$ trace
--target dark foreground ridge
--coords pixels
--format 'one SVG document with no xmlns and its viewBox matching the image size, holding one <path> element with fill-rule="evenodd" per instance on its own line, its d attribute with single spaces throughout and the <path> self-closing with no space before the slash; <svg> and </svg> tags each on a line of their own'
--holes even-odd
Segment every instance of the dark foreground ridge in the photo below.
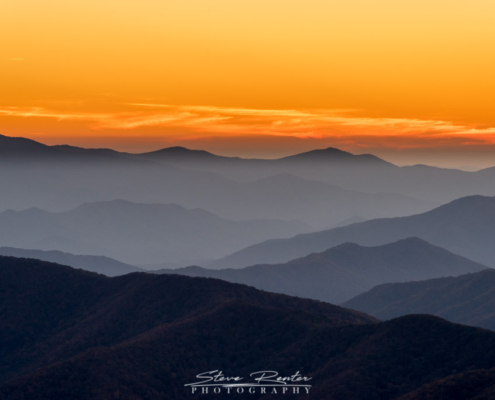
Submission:
<svg viewBox="0 0 495 400">
<path fill-rule="evenodd" d="M 218 307 L 230 307 L 233 303 L 243 307 L 259 308 L 275 315 L 287 313 L 287 318 L 294 313 L 301 316 L 302 325 L 312 321 L 333 326 L 375 322 L 373 317 L 326 303 L 264 292 L 242 285 L 233 284 L 218 280 L 136 273 L 114 278 L 37 260 L 8 257 L 0 257 L 0 319 L 2 323 L 0 338 L 1 342 L 2 363 L 0 367 L 0 377 L 4 380 L 37 367 L 68 358 L 88 349 L 99 346 L 112 346 L 146 333 L 161 326 L 166 329 L 173 325 L 211 313 Z"/>
<path fill-rule="evenodd" d="M 448 377 L 423 386 L 419 389 L 400 398 L 400 400 L 491 400 L 495 398 L 495 368 L 488 370 L 480 370 L 470 371 Z"/>
<path fill-rule="evenodd" d="M 185 384 L 197 381 L 196 375 L 206 371 L 221 370 L 228 376 L 247 376 L 254 371 L 277 370 L 285 377 L 299 372 L 311 379 L 311 399 L 395 399 L 454 374 L 495 368 L 495 332 L 453 324 L 433 316 L 413 315 L 381 323 L 369 316 L 324 303 L 269 293 L 219 280 L 169 275 L 160 276 L 138 273 L 112 278 L 40 261 L 1 257 L 0 262 L 1 377 L 0 399 L 24 399 L 195 399 Z M 224 392 L 216 398 L 245 398 L 248 394 L 227 396 Z M 249 398 L 279 398 L 280 395 L 258 395 Z M 302 394 L 291 398 L 309 398 Z"/>
</svg>

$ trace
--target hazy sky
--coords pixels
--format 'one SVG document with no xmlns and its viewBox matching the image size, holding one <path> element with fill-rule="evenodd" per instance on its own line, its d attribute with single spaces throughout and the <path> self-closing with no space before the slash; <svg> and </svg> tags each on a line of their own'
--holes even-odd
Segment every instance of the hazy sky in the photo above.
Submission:
<svg viewBox="0 0 495 400">
<path fill-rule="evenodd" d="M 173 145 L 207 149 L 218 153 L 251 156 L 272 157 L 331 146 L 358 153 L 371 152 L 398 163 L 426 162 L 441 165 L 495 165 L 495 0 L 482 0 L 168 0 L 4 0 L 0 15 L 0 134 L 29 137 L 48 144 L 62 143 L 134 151 L 150 150 Z"/>
</svg>

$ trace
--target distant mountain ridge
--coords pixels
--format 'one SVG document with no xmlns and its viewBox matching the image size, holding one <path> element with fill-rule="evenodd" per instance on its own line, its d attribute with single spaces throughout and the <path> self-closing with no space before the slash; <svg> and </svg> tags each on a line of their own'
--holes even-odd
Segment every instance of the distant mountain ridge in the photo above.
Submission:
<svg viewBox="0 0 495 400">
<path fill-rule="evenodd" d="M 45 161 L 54 162 L 61 161 L 66 162 L 74 159 L 79 160 L 86 160 L 91 162 L 100 161 L 108 161 L 112 162 L 116 161 L 127 162 L 125 161 L 136 163 L 131 158 L 127 158 L 125 153 L 121 153 L 117 151 L 109 149 L 88 149 L 65 145 L 56 145 L 50 146 L 30 139 L 19 137 L 11 137 L 0 135 L 0 163 L 4 161 Z"/>
<path fill-rule="evenodd" d="M 60 213 L 51 213 L 34 208 L 18 212 L 10 211 L 0 213 L 0 242 L 3 246 L 41 250 L 57 250 L 80 255 L 103 255 L 133 265 L 165 262 L 177 262 L 190 259 L 213 259 L 229 253 L 229 249 L 242 248 L 247 243 L 255 243 L 264 238 L 294 235 L 299 232 L 312 230 L 308 225 L 297 221 L 261 220 L 233 221 L 227 220 L 201 209 L 186 209 L 175 204 L 146 204 L 134 203 L 122 200 L 116 200 L 108 202 L 87 203 L 72 210 Z"/>
<path fill-rule="evenodd" d="M 164 162 L 171 161 L 199 160 L 200 161 L 215 161 L 240 160 L 240 158 L 220 156 L 214 154 L 204 150 L 194 150 L 179 146 L 175 146 L 171 147 L 165 148 L 154 151 L 137 154 L 137 156 L 152 160 Z"/>
<path fill-rule="evenodd" d="M 316 252 L 320 252 L 330 247 L 347 242 L 353 242 L 361 245 L 372 246 L 385 244 L 409 237 L 417 237 L 467 258 L 491 267 L 495 267 L 495 249 L 493 245 L 495 241 L 495 197 L 469 196 L 439 207 L 426 213 L 405 217 L 378 219 L 367 221 L 325 231 L 299 235 L 289 239 L 274 239 L 252 246 L 219 260 L 212 264 L 211 268 L 241 268 L 251 265 L 267 263 L 271 264 L 284 262 Z"/>
<path fill-rule="evenodd" d="M 485 266 L 456 255 L 417 238 L 408 238 L 390 244 L 374 247 L 365 247 L 350 243 L 345 243 L 320 253 L 315 253 L 283 264 L 250 266 L 242 269 L 226 269 L 216 270 L 194 267 L 156 271 L 157 273 L 178 274 L 196 277 L 209 277 L 222 279 L 230 282 L 246 284 L 263 290 L 338 304 L 366 291 L 379 284 L 387 282 L 401 282 L 447 276 L 456 276 L 485 269 Z"/>
<path fill-rule="evenodd" d="M 116 260 L 103 256 L 81 255 L 75 255 L 58 251 L 48 251 L 24 249 L 5 247 L 0 247 L 0 256 L 7 256 L 21 258 L 35 259 L 69 266 L 73 268 L 99 273 L 110 277 L 122 275 L 134 272 L 146 272 L 141 268 L 120 262 Z"/>
<path fill-rule="evenodd" d="M 135 153 L 119 152 L 114 150 L 103 148 L 84 148 L 67 145 L 45 145 L 30 139 L 19 137 L 11 137 L 0 134 L 0 155 L 3 157 L 10 155 L 33 155 L 33 153 L 41 154 L 44 152 L 48 155 L 65 154 L 69 153 L 76 154 L 87 154 L 92 155 L 96 153 L 111 155 L 119 155 L 130 158 L 139 158 L 158 161 L 184 161 L 188 159 L 214 161 L 249 162 L 273 163 L 277 160 L 263 159 L 244 159 L 237 157 L 229 157 L 216 155 L 204 150 L 194 150 L 179 146 L 175 146 L 142 153 Z M 290 156 L 279 158 L 278 160 L 287 161 L 296 160 L 300 161 L 315 160 L 321 161 L 346 160 L 363 160 L 393 165 L 377 157 L 370 154 L 358 155 L 354 155 L 336 148 L 329 147 L 325 149 L 318 149 Z"/>
<path fill-rule="evenodd" d="M 483 271 L 455 277 L 433 279 L 415 282 L 399 283 L 392 283 L 378 286 L 342 304 L 346 307 L 368 313 L 382 319 L 390 319 L 409 314 L 432 314 L 453 322 L 495 330 L 495 270 L 489 269 Z"/>
<path fill-rule="evenodd" d="M 307 152 L 301 153 L 295 155 L 284 157 L 278 160 L 287 161 L 305 161 L 330 162 L 341 161 L 362 163 L 366 165 L 373 164 L 383 166 L 396 167 L 395 165 L 371 154 L 364 154 L 356 155 L 330 146 L 329 148 L 312 150 Z"/>
<path fill-rule="evenodd" d="M 261 159 L 248 159 L 220 156 L 201 150 L 192 150 L 181 147 L 172 147 L 140 154 L 123 153 L 107 149 L 84 149 L 71 146 L 47 146 L 39 144 L 38 149 L 47 154 L 46 159 L 53 162 L 59 159 L 65 162 L 72 158 L 80 161 L 85 160 L 91 162 L 109 160 L 146 166 L 153 169 L 170 167 L 213 173 L 231 179 L 243 181 L 252 181 L 285 172 L 307 179 L 316 180 L 351 190 L 370 193 L 394 193 L 412 197 L 419 197 L 423 200 L 443 203 L 468 195 L 495 195 L 495 167 L 475 172 L 439 168 L 421 165 L 399 167 L 370 154 L 355 155 L 335 148 L 319 149 L 273 160 Z M 9 141 L 18 141 L 21 139 L 2 136 L 0 143 L 9 146 Z M 0 152 L 0 163 L 5 160 L 6 152 Z M 31 145 L 37 142 L 29 141 Z"/>
<path fill-rule="evenodd" d="M 320 230 L 356 215 L 369 219 L 380 217 L 409 215 L 431 209 L 440 203 L 394 193 L 367 193 L 343 188 L 309 177 L 303 178 L 284 166 L 273 167 L 279 161 L 261 160 L 247 160 L 216 156 L 203 151 L 194 151 L 181 148 L 164 149 L 157 152 L 140 154 L 121 153 L 106 149 L 85 149 L 69 146 L 46 146 L 36 142 L 15 138 L 1 137 L 0 144 L 7 142 L 4 153 L 0 152 L 0 210 L 20 210 L 35 207 L 54 212 L 64 211 L 86 203 L 121 199 L 137 203 L 178 204 L 186 208 L 202 208 L 224 218 L 234 220 L 267 219 L 300 220 Z M 261 172 L 253 179 L 244 181 L 228 174 L 238 170 L 237 165 L 243 170 Z M 22 155 L 7 149 L 19 143 L 29 143 Z M 351 160 L 358 156 L 348 155 Z M 33 145 L 37 151 L 29 150 Z M 208 166 L 214 161 L 215 167 Z M 298 161 L 296 170 L 301 167 Z"/>
</svg>

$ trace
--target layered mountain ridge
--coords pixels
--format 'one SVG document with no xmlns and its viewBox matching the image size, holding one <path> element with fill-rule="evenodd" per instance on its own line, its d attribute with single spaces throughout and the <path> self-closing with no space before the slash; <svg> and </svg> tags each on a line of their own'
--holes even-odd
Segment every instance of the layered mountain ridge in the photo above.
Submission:
<svg viewBox="0 0 495 400">
<path fill-rule="evenodd" d="M 133 202 L 144 203 L 178 204 L 187 208 L 201 208 L 227 219 L 237 220 L 254 219 L 269 219 L 300 220 L 320 229 L 357 215 L 367 219 L 388 216 L 408 215 L 428 210 L 439 204 L 436 200 L 417 199 L 414 195 L 405 195 L 391 191 L 383 193 L 342 188 L 333 183 L 319 180 L 317 176 L 297 174 L 302 165 L 299 161 L 259 160 L 248 160 L 215 156 L 210 153 L 179 148 L 164 149 L 157 152 L 138 154 L 121 153 L 106 149 L 86 149 L 69 146 L 47 146 L 23 138 L 10 138 L 2 136 L 0 142 L 0 185 L 4 189 L 0 194 L 0 211 L 10 209 L 20 210 L 35 207 L 54 212 L 65 211 L 85 203 L 122 199 Z M 247 181 L 234 172 L 239 169 L 250 171 L 260 170 L 259 174 L 251 176 Z M 360 157 L 346 153 L 346 159 L 352 164 Z M 316 167 L 317 171 L 337 168 L 331 161 L 326 167 Z M 295 166 L 295 170 L 285 167 L 287 163 Z M 361 163 L 357 162 L 358 169 L 362 169 Z"/>
<path fill-rule="evenodd" d="M 495 270 L 489 269 L 456 277 L 432 279 L 422 281 L 401 283 L 391 283 L 377 286 L 366 292 L 342 304 L 346 307 L 365 312 L 383 320 L 390 319 L 409 314 L 428 314 L 435 315 L 453 322 L 495 330 Z"/>
<path fill-rule="evenodd" d="M 162 270 L 157 273 L 180 274 L 189 276 L 218 278 L 231 282 L 247 284 L 267 291 L 320 300 L 332 303 L 341 303 L 380 284 L 388 282 L 402 282 L 428 279 L 445 276 L 456 276 L 485 269 L 485 266 L 449 252 L 417 238 L 408 238 L 390 244 L 373 247 L 365 247 L 352 243 L 345 243 L 329 249 L 321 253 L 316 253 L 281 264 L 270 265 L 264 264 L 238 269 L 225 269 L 215 270 L 196 267 Z"/>
<path fill-rule="evenodd" d="M 320 252 L 337 245 L 347 242 L 352 242 L 366 246 L 374 246 L 381 245 L 409 237 L 417 237 L 430 243 L 472 260 L 491 267 L 495 267 L 495 249 L 492 245 L 495 239 L 495 198 L 483 196 L 470 196 L 453 201 L 426 213 L 405 217 L 378 219 L 357 223 L 347 226 L 324 231 L 300 235 L 287 239 L 274 239 L 249 247 L 222 259 L 212 264 L 212 268 L 241 268 L 251 265 L 267 263 L 271 264 L 284 262 L 316 252 Z"/>
<path fill-rule="evenodd" d="M 110 202 L 88 203 L 63 213 L 51 213 L 35 208 L 22 211 L 6 211 L 0 214 L 0 241 L 4 246 L 38 250 L 57 250 L 80 255 L 103 255 L 132 265 L 202 259 L 209 260 L 228 253 L 236 248 L 242 248 L 247 243 L 256 243 L 264 238 L 287 236 L 291 236 L 302 231 L 310 231 L 311 227 L 299 221 L 260 220 L 242 221 L 229 221 L 204 210 L 198 209 L 189 209 L 173 204 L 139 204 L 121 200 L 108 201 Z"/>
</svg>

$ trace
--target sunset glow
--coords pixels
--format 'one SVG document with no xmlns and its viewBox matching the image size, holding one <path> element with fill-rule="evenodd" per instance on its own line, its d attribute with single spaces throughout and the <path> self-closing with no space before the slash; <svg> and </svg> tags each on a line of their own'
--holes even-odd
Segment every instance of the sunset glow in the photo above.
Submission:
<svg viewBox="0 0 495 400">
<path fill-rule="evenodd" d="M 437 0 L 430 1 L 354 0 L 343 2 L 315 0 L 228 1 L 224 0 L 140 1 L 91 0 L 83 2 L 20 0 L 3 5 L 0 17 L 0 33 L 3 39 L 0 61 L 0 134 L 27 137 L 49 144 L 71 144 L 89 147 L 107 147 L 134 152 L 147 151 L 173 145 L 204 149 L 227 155 L 274 157 L 330 146 L 358 153 L 371 152 L 400 164 L 423 162 L 451 167 L 450 156 L 456 153 L 458 162 L 480 167 L 495 164 L 495 117 L 493 95 L 495 88 L 495 3 L 490 0 L 457 1 Z"/>
</svg>

